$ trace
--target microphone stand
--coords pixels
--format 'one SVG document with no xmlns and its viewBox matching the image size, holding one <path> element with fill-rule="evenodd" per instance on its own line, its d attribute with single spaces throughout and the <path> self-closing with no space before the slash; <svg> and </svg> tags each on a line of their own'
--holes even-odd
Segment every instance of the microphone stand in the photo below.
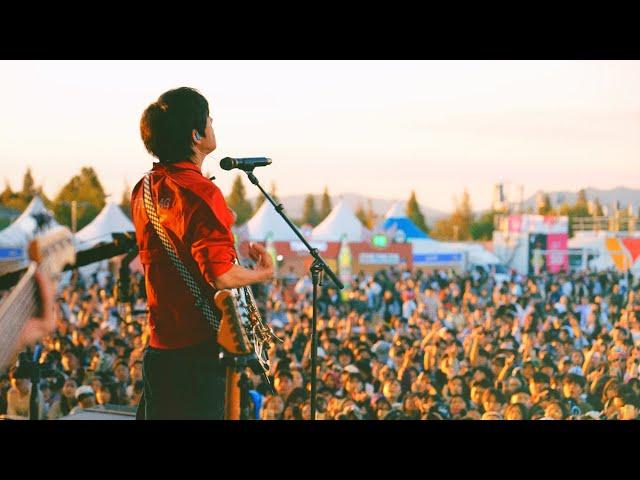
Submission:
<svg viewBox="0 0 640 480">
<path fill-rule="evenodd" d="M 306 247 L 311 255 L 314 259 L 310 267 L 310 271 L 313 284 L 313 297 L 312 306 L 313 310 L 312 321 L 312 328 L 311 371 L 311 419 L 316 420 L 316 386 L 317 374 L 316 370 L 317 358 L 317 312 L 318 286 L 322 286 L 322 274 L 326 273 L 338 289 L 343 289 L 344 285 L 342 283 L 322 258 L 316 248 L 312 248 L 311 246 L 297 228 L 290 220 L 284 212 L 284 206 L 276 203 L 260 184 L 258 180 L 253 173 L 253 169 L 245 171 L 251 183 L 257 186 L 265 197 L 274 207 L 276 211 L 285 221 Z"/>
</svg>

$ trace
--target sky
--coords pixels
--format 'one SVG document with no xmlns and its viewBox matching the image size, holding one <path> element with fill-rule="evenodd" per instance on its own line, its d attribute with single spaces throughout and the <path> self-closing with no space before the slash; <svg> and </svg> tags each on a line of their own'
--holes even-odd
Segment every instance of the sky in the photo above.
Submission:
<svg viewBox="0 0 640 480">
<path fill-rule="evenodd" d="M 0 61 L 0 163 L 3 177 L 17 190 L 27 167 L 31 168 L 37 184 L 51 197 L 83 166 L 93 166 L 111 198 L 118 202 L 127 183 L 132 187 L 155 160 L 144 149 L 138 129 L 142 111 L 166 90 L 184 85 L 198 89 L 209 101 L 218 147 L 205 161 L 202 170 L 216 176 L 218 185 L 226 195 L 237 173 L 220 171 L 219 160 L 226 156 L 238 157 L 267 156 L 273 160 L 272 165 L 254 171 L 266 189 L 275 181 L 279 195 L 321 193 L 326 185 L 332 196 L 356 192 L 373 198 L 406 199 L 414 189 L 421 204 L 444 211 L 453 209 L 453 197 L 468 188 L 474 210 L 490 208 L 494 183 L 503 182 L 515 192 L 522 184 L 525 198 L 540 190 L 576 190 L 584 186 L 605 189 L 621 186 L 640 189 L 640 61 Z M 245 186 L 251 198 L 260 192 L 245 179 Z"/>
</svg>

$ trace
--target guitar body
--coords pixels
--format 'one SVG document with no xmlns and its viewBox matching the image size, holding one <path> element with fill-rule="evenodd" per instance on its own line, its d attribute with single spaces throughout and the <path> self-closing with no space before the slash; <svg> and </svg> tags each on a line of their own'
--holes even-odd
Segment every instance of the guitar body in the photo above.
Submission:
<svg viewBox="0 0 640 480">
<path fill-rule="evenodd" d="M 250 367 L 253 372 L 262 376 L 264 382 L 271 387 L 267 374 L 270 368 L 270 364 L 267 352 L 271 343 L 275 341 L 282 342 L 264 322 L 260 316 L 249 286 L 231 289 L 219 290 L 214 294 L 214 304 L 220 315 L 220 325 L 217 335 L 217 341 L 224 351 L 223 360 L 226 364 L 225 419 L 231 420 L 248 419 L 253 417 L 250 412 L 249 389 L 249 381 L 245 369 Z"/>
<path fill-rule="evenodd" d="M 217 337 L 218 344 L 227 352 L 233 355 L 249 355 L 253 350 L 252 346 L 247 334 L 246 324 L 244 321 L 242 311 L 238 303 L 238 299 L 232 290 L 218 290 L 214 296 L 214 303 L 220 313 L 220 326 Z"/>
</svg>

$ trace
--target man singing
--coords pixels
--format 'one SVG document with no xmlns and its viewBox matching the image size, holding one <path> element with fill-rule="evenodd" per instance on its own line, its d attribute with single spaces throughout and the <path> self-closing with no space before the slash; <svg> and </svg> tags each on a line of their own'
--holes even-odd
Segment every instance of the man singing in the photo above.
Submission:
<svg viewBox="0 0 640 480">
<path fill-rule="evenodd" d="M 234 288 L 270 280 L 274 271 L 272 260 L 261 245 L 251 244 L 249 255 L 256 263 L 256 269 L 250 270 L 235 264 L 234 238 L 231 229 L 234 217 L 218 187 L 201 173 L 201 166 L 206 156 L 215 150 L 216 144 L 207 100 L 195 89 L 183 87 L 165 92 L 143 112 L 140 126 L 142 139 L 148 152 L 159 160 L 153 167 L 150 177 L 151 197 L 162 226 L 182 262 L 199 284 L 204 295 L 213 298 L 214 289 Z M 225 370 L 218 360 L 219 351 L 214 332 L 163 246 L 147 215 L 143 199 L 143 178 L 134 188 L 131 200 L 132 218 L 136 228 L 136 237 L 144 272 L 149 311 L 150 341 L 143 358 L 144 392 L 144 417 L 148 419 L 223 419 L 224 411 Z"/>
</svg>

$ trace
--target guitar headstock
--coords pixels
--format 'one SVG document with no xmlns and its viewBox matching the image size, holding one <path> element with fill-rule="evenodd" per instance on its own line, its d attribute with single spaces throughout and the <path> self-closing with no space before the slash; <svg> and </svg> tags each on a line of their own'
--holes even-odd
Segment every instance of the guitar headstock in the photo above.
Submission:
<svg viewBox="0 0 640 480">
<path fill-rule="evenodd" d="M 73 235 L 69 229 L 65 227 L 56 227 L 47 231 L 43 234 L 33 239 L 29 244 L 28 250 L 29 258 L 40 265 L 46 265 L 49 276 L 54 277 L 61 273 L 65 266 L 75 264 L 76 260 L 76 253 L 73 239 Z"/>
</svg>

